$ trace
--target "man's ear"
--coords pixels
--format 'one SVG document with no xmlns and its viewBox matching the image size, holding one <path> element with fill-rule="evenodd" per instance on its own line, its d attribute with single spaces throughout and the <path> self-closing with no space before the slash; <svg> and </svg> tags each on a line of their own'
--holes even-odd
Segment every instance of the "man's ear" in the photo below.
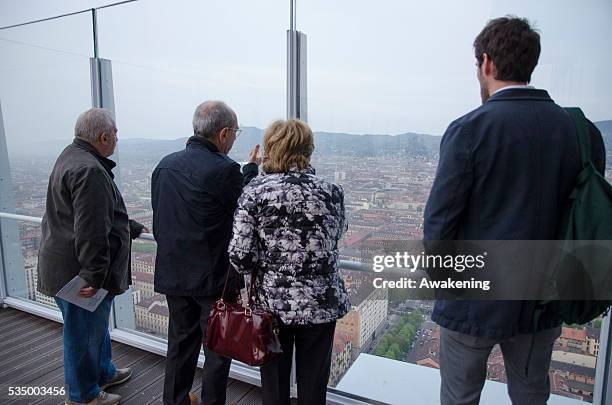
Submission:
<svg viewBox="0 0 612 405">
<path fill-rule="evenodd" d="M 219 138 L 221 142 L 225 142 L 227 138 L 228 128 L 223 128 L 219 133 Z"/>
<path fill-rule="evenodd" d="M 492 60 L 488 54 L 487 53 L 483 53 L 483 66 L 484 72 L 486 76 L 496 76 L 496 68 Z"/>
</svg>

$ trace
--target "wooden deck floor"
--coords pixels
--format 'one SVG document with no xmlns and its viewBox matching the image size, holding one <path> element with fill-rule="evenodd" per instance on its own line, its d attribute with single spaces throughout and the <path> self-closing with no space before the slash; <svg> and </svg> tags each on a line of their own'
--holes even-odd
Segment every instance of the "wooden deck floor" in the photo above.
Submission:
<svg viewBox="0 0 612 405">
<path fill-rule="evenodd" d="M 63 377 L 62 325 L 30 314 L 12 309 L 0 309 L 0 405 L 19 404 L 34 404 L 55 405 L 64 403 L 64 398 L 59 396 L 52 397 L 14 398 L 8 397 L 8 387 L 28 386 L 33 387 L 63 387 Z M 126 384 L 111 388 L 108 391 L 122 396 L 122 404 L 135 405 L 161 404 L 163 384 L 165 358 L 160 356 L 113 341 L 113 360 L 118 367 L 132 367 L 134 376 Z M 227 389 L 227 404 L 236 403 L 243 405 L 261 404 L 261 393 L 258 387 L 236 380 L 230 379 Z M 201 372 L 198 368 L 194 381 L 192 391 L 199 395 L 201 387 Z"/>
</svg>

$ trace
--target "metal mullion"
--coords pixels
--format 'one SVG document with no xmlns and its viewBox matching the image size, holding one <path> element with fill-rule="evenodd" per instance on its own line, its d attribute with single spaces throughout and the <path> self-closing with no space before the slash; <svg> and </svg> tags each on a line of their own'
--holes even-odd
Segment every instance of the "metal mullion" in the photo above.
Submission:
<svg viewBox="0 0 612 405">
<path fill-rule="evenodd" d="M 611 361 L 612 353 L 610 349 L 612 344 L 612 334 L 610 316 L 609 314 L 603 318 L 600 336 L 600 341 L 599 350 L 597 358 L 595 380 L 593 399 L 593 403 L 601 405 L 612 404 L 612 385 L 610 381 L 612 377 L 612 365 Z"/>
</svg>

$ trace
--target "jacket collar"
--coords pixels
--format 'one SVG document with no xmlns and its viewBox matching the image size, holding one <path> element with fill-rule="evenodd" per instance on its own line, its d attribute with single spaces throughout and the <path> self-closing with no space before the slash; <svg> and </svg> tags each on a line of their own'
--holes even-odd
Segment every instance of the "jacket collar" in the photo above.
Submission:
<svg viewBox="0 0 612 405">
<path fill-rule="evenodd" d="M 100 155 L 94 146 L 87 142 L 79 138 L 75 137 L 73 141 L 73 145 L 80 149 L 84 150 L 88 152 L 94 156 L 98 160 L 113 179 L 114 179 L 114 175 L 111 170 L 117 165 L 114 161 L 104 157 Z"/>
<path fill-rule="evenodd" d="M 527 100 L 542 101 L 553 102 L 546 90 L 530 88 L 509 88 L 498 92 L 492 95 L 486 102 L 516 100 Z"/>
<path fill-rule="evenodd" d="M 202 137 L 193 135 L 189 138 L 186 145 L 187 148 L 203 148 L 208 150 L 212 152 L 218 153 L 220 152 L 216 145 L 215 145 L 210 141 Z"/>
<path fill-rule="evenodd" d="M 310 165 L 309 164 L 306 168 L 299 170 L 296 166 L 292 167 L 289 169 L 289 173 L 296 173 L 311 174 L 315 174 L 315 169 Z"/>
</svg>

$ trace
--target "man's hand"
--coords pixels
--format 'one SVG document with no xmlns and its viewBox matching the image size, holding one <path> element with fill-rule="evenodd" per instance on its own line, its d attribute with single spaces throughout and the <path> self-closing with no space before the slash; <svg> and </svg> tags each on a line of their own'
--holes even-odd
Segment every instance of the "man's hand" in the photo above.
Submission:
<svg viewBox="0 0 612 405">
<path fill-rule="evenodd" d="M 260 145 L 258 143 L 251 151 L 249 155 L 249 163 L 255 163 L 258 165 L 260 165 L 262 160 L 259 154 Z"/>
<path fill-rule="evenodd" d="M 130 238 L 133 240 L 138 238 L 144 232 L 148 233 L 149 231 L 147 227 L 134 220 L 130 219 L 129 222 L 130 234 Z"/>
<path fill-rule="evenodd" d="M 91 287 L 84 287 L 79 290 L 79 295 L 83 298 L 91 298 L 98 290 L 98 289 Z"/>
</svg>

